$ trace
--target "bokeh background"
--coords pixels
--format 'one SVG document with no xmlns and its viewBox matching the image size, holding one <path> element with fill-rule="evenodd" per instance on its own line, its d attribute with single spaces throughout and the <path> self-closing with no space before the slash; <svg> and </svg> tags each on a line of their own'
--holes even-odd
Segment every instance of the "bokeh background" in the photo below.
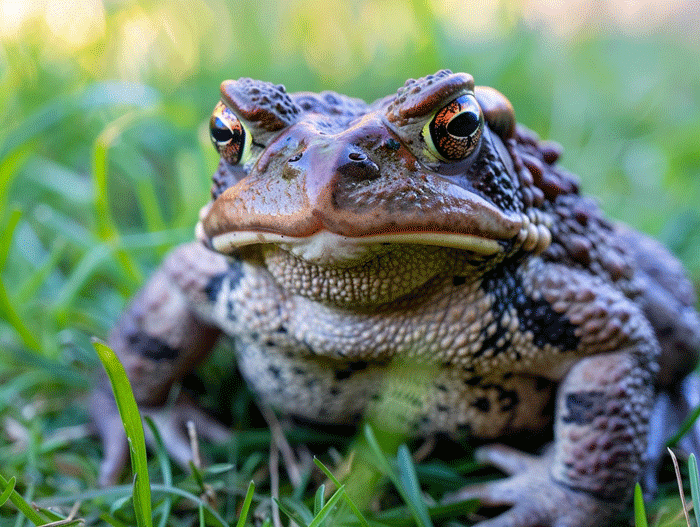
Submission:
<svg viewBox="0 0 700 527">
<path fill-rule="evenodd" d="M 288 90 L 334 90 L 369 100 L 394 92 L 407 78 L 422 76 L 443 68 L 472 73 L 477 83 L 495 86 L 512 100 L 519 120 L 542 136 L 561 142 L 566 150 L 561 163 L 581 177 L 584 192 L 594 195 L 609 214 L 661 239 L 687 266 L 696 284 L 700 284 L 700 3 L 692 0 L 523 0 L 519 1 L 273 0 L 0 0 L 0 438 L 0 472 L 30 478 L 44 494 L 93 484 L 97 455 L 93 446 L 81 444 L 85 411 L 76 395 L 87 391 L 96 361 L 88 338 L 104 337 L 127 300 L 170 246 L 191 238 L 198 208 L 208 199 L 209 179 L 218 158 L 208 139 L 207 123 L 222 79 L 248 76 L 287 85 Z M 43 468 L 53 462 L 69 468 L 47 476 Z M 92 461 L 84 461 L 83 452 L 94 454 Z"/>
</svg>

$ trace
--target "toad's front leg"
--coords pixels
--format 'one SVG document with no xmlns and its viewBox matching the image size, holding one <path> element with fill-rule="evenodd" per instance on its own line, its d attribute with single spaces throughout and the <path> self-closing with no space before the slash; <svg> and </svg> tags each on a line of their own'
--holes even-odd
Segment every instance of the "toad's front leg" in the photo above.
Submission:
<svg viewBox="0 0 700 527">
<path fill-rule="evenodd" d="M 180 245 L 170 253 L 125 311 L 110 335 L 109 343 L 119 357 L 125 368 L 141 411 L 155 420 L 170 455 L 181 464 L 185 466 L 192 456 L 184 428 L 185 422 L 192 421 L 203 436 L 220 441 L 227 437 L 226 429 L 207 416 L 187 398 L 182 395 L 170 408 L 163 405 L 172 385 L 192 370 L 209 353 L 219 334 L 213 319 L 214 299 L 224 279 L 235 280 L 240 274 L 239 265 L 197 243 Z M 100 481 L 102 485 L 114 483 L 127 459 L 128 447 L 121 420 L 110 388 L 104 377 L 91 395 L 90 408 L 94 424 L 103 442 L 104 460 L 101 466 Z"/>
<path fill-rule="evenodd" d="M 628 502 L 634 484 L 641 474 L 653 397 L 652 371 L 654 363 L 648 359 L 654 354 L 634 351 L 600 355 L 583 359 L 574 366 L 560 386 L 557 398 L 555 441 L 549 452 L 541 457 L 530 456 L 501 446 L 490 446 L 478 450 L 477 458 L 500 468 L 511 477 L 494 482 L 465 488 L 450 499 L 479 498 L 484 506 L 512 506 L 509 510 L 494 519 L 480 523 L 479 527 L 525 527 L 546 526 L 589 527 L 602 525 Z"/>
</svg>

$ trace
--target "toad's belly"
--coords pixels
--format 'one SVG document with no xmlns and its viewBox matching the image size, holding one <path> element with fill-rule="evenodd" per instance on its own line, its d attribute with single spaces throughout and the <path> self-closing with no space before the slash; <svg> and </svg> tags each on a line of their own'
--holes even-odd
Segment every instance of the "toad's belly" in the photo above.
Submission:
<svg viewBox="0 0 700 527">
<path fill-rule="evenodd" d="M 542 430 L 552 419 L 550 402 L 555 384 L 540 377 L 507 374 L 488 377 L 471 374 L 460 367 L 448 367 L 417 363 L 407 364 L 397 360 L 382 363 L 361 361 L 346 362 L 315 355 L 300 355 L 291 350 L 278 347 L 271 342 L 262 343 L 239 337 L 236 344 L 239 367 L 246 381 L 264 402 L 282 413 L 324 423 L 355 424 L 365 416 L 379 421 L 382 426 L 411 434 L 424 435 L 441 432 L 456 436 L 468 435 L 490 439 L 517 430 Z"/>
</svg>

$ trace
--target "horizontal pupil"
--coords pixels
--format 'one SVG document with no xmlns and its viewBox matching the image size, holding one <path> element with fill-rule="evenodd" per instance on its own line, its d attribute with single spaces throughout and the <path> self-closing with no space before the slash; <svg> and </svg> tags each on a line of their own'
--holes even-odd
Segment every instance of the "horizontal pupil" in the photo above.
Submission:
<svg viewBox="0 0 700 527">
<path fill-rule="evenodd" d="M 451 135 L 457 137 L 469 137 L 479 128 L 479 117 L 475 112 L 467 111 L 456 115 L 447 125 L 447 132 Z"/>
</svg>

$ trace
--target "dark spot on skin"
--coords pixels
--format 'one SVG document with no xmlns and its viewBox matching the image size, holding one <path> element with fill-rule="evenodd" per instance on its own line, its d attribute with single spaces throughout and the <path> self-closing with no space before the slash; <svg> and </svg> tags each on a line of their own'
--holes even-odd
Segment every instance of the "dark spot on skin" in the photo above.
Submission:
<svg viewBox="0 0 700 527">
<path fill-rule="evenodd" d="M 521 332 L 531 331 L 534 337 L 532 342 L 541 349 L 545 344 L 550 344 L 564 351 L 577 349 L 580 340 L 575 333 L 576 328 L 565 315 L 556 312 L 544 298 L 535 299 L 526 295 L 517 268 L 518 262 L 509 265 L 501 266 L 486 274 L 482 280 L 481 287 L 492 299 L 492 309 L 495 321 L 501 321 L 506 312 L 515 308 L 519 322 L 519 328 Z M 484 340 L 483 347 L 475 356 L 483 354 L 485 350 L 492 349 L 495 356 L 511 348 L 507 339 L 498 344 L 507 329 L 499 323 L 497 329 L 494 334 Z"/>
<path fill-rule="evenodd" d="M 445 405 L 439 404 L 436 406 L 437 411 L 442 413 L 446 413 L 449 411 L 449 407 Z"/>
<path fill-rule="evenodd" d="M 346 369 L 344 370 L 340 370 L 335 372 L 334 376 L 336 380 L 344 380 L 348 378 L 352 375 L 353 371 Z"/>
<path fill-rule="evenodd" d="M 265 343 L 266 346 L 271 347 L 277 346 L 275 342 L 271 340 L 267 340 Z"/>
<path fill-rule="evenodd" d="M 540 348 L 549 343 L 563 350 L 573 350 L 578 347 L 579 339 L 575 332 L 576 326 L 570 323 L 567 317 L 554 311 L 549 303 L 542 298 L 536 300 L 526 296 L 525 301 L 517 307 L 522 331 L 532 331 L 534 336 L 534 344 Z"/>
<path fill-rule="evenodd" d="M 368 367 L 368 363 L 364 361 L 355 361 L 347 364 L 345 368 L 338 370 L 336 370 L 335 375 L 336 380 L 342 380 L 348 378 L 356 372 L 364 370 Z"/>
<path fill-rule="evenodd" d="M 448 388 L 443 384 L 437 384 L 436 387 L 438 390 L 443 392 L 446 393 L 448 392 Z"/>
<path fill-rule="evenodd" d="M 582 391 L 567 394 L 565 404 L 567 413 L 562 418 L 563 423 L 571 423 L 579 425 L 586 425 L 591 423 L 595 417 L 601 414 L 604 410 L 605 401 L 603 392 L 597 391 Z"/>
<path fill-rule="evenodd" d="M 221 273 L 211 278 L 204 291 L 209 301 L 214 302 L 218 297 L 219 293 L 221 290 L 222 284 L 228 273 Z"/>
<path fill-rule="evenodd" d="M 260 337 L 258 332 L 253 332 L 250 334 L 250 338 L 254 341 L 256 342 L 258 341 Z"/>
<path fill-rule="evenodd" d="M 500 410 L 503 412 L 509 411 L 516 407 L 519 403 L 519 397 L 516 391 L 512 390 L 504 390 L 498 394 L 498 400 L 500 404 Z"/>
<path fill-rule="evenodd" d="M 161 340 L 151 336 L 142 331 L 137 331 L 128 335 L 127 340 L 130 349 L 134 352 L 149 359 L 157 361 L 165 360 L 172 361 L 178 358 L 179 354 L 179 350 L 173 348 Z"/>
<path fill-rule="evenodd" d="M 223 273 L 213 276 L 205 288 L 204 291 L 209 301 L 213 302 L 217 299 L 222 287 L 224 280 L 228 280 L 229 290 L 233 291 L 239 284 L 243 276 L 241 263 L 237 260 L 233 260 L 229 266 L 229 270 Z M 232 304 L 230 299 L 228 305 L 230 313 L 232 310 Z"/>
<path fill-rule="evenodd" d="M 235 307 L 234 303 L 232 299 L 228 299 L 226 305 L 226 311 L 227 317 L 230 321 L 235 322 L 237 321 L 237 317 L 234 312 L 235 308 Z"/>
<path fill-rule="evenodd" d="M 304 375 L 306 374 L 306 370 L 303 369 L 298 367 L 296 367 L 292 370 L 295 375 L 300 375 L 298 376 Z"/>
<path fill-rule="evenodd" d="M 329 391 L 330 395 L 334 396 L 338 396 L 340 394 L 340 390 L 336 387 L 332 387 Z"/>
<path fill-rule="evenodd" d="M 277 333 L 282 334 L 287 334 L 288 332 L 287 328 L 283 326 L 279 326 L 277 329 Z"/>
<path fill-rule="evenodd" d="M 482 381 L 483 377 L 477 375 L 464 380 L 464 384 L 470 386 L 475 386 L 479 385 Z"/>
<path fill-rule="evenodd" d="M 489 413 L 491 405 L 489 400 L 485 397 L 481 397 L 476 399 L 472 405 L 473 406 L 479 410 L 485 413 Z"/>
<path fill-rule="evenodd" d="M 464 284 L 465 282 L 466 284 L 466 277 L 462 276 L 454 276 L 452 280 L 453 285 L 455 286 L 459 286 Z"/>
<path fill-rule="evenodd" d="M 269 365 L 267 369 L 270 373 L 275 379 L 279 379 L 280 377 L 280 369 L 277 367 L 273 365 Z"/>
</svg>

